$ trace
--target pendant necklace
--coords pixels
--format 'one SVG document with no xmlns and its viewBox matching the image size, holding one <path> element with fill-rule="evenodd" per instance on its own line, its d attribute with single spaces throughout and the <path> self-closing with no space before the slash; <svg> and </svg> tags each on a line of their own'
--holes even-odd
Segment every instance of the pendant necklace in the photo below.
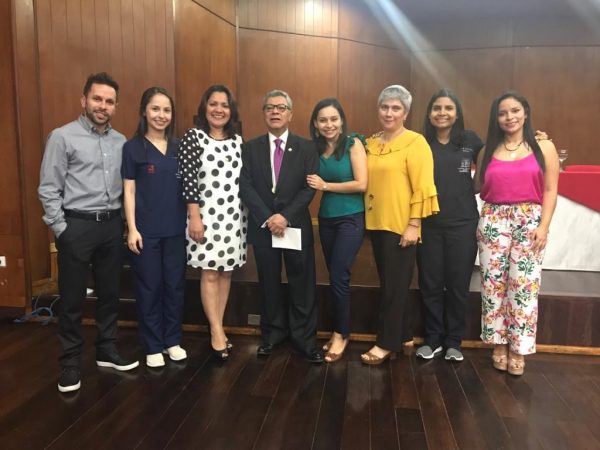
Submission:
<svg viewBox="0 0 600 450">
<path fill-rule="evenodd" d="M 503 142 L 503 147 L 504 145 L 505 150 L 509 152 L 511 159 L 515 159 L 517 155 L 517 151 L 520 147 L 522 145 L 523 141 L 522 141 L 518 143 L 516 147 L 511 149 L 506 144 L 506 142 Z"/>
</svg>

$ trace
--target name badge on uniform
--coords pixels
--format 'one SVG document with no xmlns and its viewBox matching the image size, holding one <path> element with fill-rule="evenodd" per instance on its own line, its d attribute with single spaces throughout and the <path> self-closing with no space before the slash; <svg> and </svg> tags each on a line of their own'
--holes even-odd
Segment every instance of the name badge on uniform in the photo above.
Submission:
<svg viewBox="0 0 600 450">
<path fill-rule="evenodd" d="M 154 174 L 156 172 L 155 165 L 153 164 L 148 164 L 147 167 L 147 173 L 152 174 Z"/>
</svg>

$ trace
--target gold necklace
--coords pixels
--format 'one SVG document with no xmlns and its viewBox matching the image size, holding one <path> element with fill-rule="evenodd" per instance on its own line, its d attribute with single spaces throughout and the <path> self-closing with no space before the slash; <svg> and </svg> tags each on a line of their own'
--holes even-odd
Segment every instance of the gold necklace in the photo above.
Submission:
<svg viewBox="0 0 600 450">
<path fill-rule="evenodd" d="M 511 159 L 515 159 L 517 155 L 516 152 L 521 146 L 523 144 L 523 140 L 519 142 L 516 147 L 512 149 L 507 146 L 505 141 L 503 141 L 503 145 L 506 151 L 508 151 L 510 155 Z"/>
</svg>

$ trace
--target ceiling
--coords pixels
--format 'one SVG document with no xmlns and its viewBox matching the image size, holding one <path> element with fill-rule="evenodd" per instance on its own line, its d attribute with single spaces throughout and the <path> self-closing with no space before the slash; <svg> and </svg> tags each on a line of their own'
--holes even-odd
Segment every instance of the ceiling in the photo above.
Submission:
<svg viewBox="0 0 600 450">
<path fill-rule="evenodd" d="M 498 20 L 522 17 L 529 19 L 537 17 L 584 16 L 591 17 L 600 23 L 600 0 L 363 0 L 367 2 L 379 3 L 392 2 L 413 22 L 441 22 L 449 20 L 491 19 L 497 18 Z"/>
</svg>

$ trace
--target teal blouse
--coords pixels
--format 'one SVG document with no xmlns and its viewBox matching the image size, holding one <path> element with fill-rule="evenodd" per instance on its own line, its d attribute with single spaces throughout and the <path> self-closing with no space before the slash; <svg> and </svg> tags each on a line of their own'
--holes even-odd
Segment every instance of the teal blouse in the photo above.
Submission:
<svg viewBox="0 0 600 450">
<path fill-rule="evenodd" d="M 320 156 L 319 176 L 326 182 L 337 183 L 345 182 L 354 180 L 350 156 L 350 153 L 356 138 L 366 145 L 364 136 L 357 133 L 352 133 L 347 140 L 343 155 L 338 161 L 333 154 L 327 158 Z M 320 204 L 319 217 L 326 218 L 332 218 L 344 216 L 361 212 L 364 212 L 364 208 L 363 193 L 359 192 L 353 193 L 340 193 L 324 191 Z"/>
</svg>

